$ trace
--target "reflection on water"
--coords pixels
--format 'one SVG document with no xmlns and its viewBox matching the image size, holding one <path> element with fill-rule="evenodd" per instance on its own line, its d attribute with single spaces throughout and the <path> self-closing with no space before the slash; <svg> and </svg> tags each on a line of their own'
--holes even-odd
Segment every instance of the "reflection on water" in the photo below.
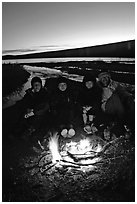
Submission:
<svg viewBox="0 0 137 204">
<path fill-rule="evenodd" d="M 109 62 L 107 63 L 116 62 L 114 61 L 118 62 L 126 64 L 124 63 L 131 63 L 129 64 L 133 63 L 134 65 L 135 61 L 135 58 L 111 58 L 91 57 L 93 58 L 87 57 L 81 57 L 79 58 L 42 58 L 26 59 L 20 59 L 6 60 L 2 60 L 2 63 L 38 63 L 42 62 L 49 63 L 64 62 L 73 61 L 100 61 Z"/>
</svg>

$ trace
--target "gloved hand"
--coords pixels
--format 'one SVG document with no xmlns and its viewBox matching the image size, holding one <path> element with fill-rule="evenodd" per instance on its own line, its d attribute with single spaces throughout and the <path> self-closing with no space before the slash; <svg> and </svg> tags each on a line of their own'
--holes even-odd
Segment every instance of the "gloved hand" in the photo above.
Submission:
<svg viewBox="0 0 137 204">
<path fill-rule="evenodd" d="M 83 113 L 86 113 L 93 107 L 89 106 L 85 106 L 87 107 L 83 107 Z"/>
<path fill-rule="evenodd" d="M 27 112 L 24 116 L 24 118 L 26 118 L 30 117 L 34 115 L 33 109 L 27 109 Z"/>
</svg>

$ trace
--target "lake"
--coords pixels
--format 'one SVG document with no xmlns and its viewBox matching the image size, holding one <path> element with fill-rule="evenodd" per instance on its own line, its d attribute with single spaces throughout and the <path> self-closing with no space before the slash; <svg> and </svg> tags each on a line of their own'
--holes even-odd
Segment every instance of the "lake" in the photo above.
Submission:
<svg viewBox="0 0 137 204">
<path fill-rule="evenodd" d="M 73 61 L 103 61 L 109 63 L 113 62 L 117 62 L 127 64 L 134 64 L 135 62 L 135 58 L 114 58 L 94 57 L 93 58 L 89 57 L 82 57 L 78 58 L 74 57 L 76 58 L 38 58 L 26 59 L 22 59 L 2 60 L 2 63 L 38 63 L 42 62 L 49 63 L 64 62 Z"/>
</svg>

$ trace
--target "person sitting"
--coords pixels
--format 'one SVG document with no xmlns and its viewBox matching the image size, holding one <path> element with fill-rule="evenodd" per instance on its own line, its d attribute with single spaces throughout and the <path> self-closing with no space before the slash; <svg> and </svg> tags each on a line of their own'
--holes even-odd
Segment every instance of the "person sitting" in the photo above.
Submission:
<svg viewBox="0 0 137 204">
<path fill-rule="evenodd" d="M 53 92 L 51 97 L 50 98 L 50 106 L 51 110 L 53 127 L 59 129 L 60 132 L 61 130 L 61 135 L 65 137 L 70 137 L 75 135 L 75 131 L 73 128 L 74 122 L 73 124 L 74 118 L 74 105 L 73 94 L 70 88 L 69 80 L 66 78 L 61 76 L 57 79 L 57 83 L 56 88 Z"/>
<path fill-rule="evenodd" d="M 94 75 L 90 74 L 87 75 L 85 75 L 83 79 L 81 91 L 79 92 L 78 99 L 78 104 L 79 102 L 81 111 L 83 108 L 83 116 L 84 130 L 85 130 L 89 133 L 90 133 L 92 128 L 91 127 L 91 123 L 93 128 L 93 120 L 94 122 L 96 121 L 97 123 L 98 116 L 101 110 L 101 104 L 102 90 L 98 85 L 96 81 L 96 77 Z M 89 125 L 90 123 L 90 127 Z"/>
<path fill-rule="evenodd" d="M 128 118 L 130 121 L 131 119 L 133 124 L 134 122 L 134 101 L 132 97 L 125 89 L 120 83 L 112 80 L 110 74 L 107 72 L 101 72 L 98 76 L 98 83 L 100 87 L 101 87 L 103 91 L 102 96 L 102 103 L 101 108 L 104 113 L 108 114 L 113 121 L 116 121 L 119 127 L 117 130 L 119 129 L 120 131 L 120 127 L 121 125 L 121 128 L 125 121 L 125 118 L 130 115 L 130 119 Z M 118 133 L 120 134 L 123 132 L 121 131 Z"/>
<path fill-rule="evenodd" d="M 23 129 L 22 132 L 25 128 L 26 129 L 28 134 L 30 134 L 39 128 L 40 128 L 41 125 L 43 121 L 46 117 L 44 116 L 49 112 L 48 91 L 42 85 L 42 80 L 38 77 L 34 77 L 31 81 L 31 88 L 28 89 L 22 100 L 18 102 L 19 104 L 19 106 L 22 111 L 20 120 L 18 124 L 18 129 Z"/>
</svg>

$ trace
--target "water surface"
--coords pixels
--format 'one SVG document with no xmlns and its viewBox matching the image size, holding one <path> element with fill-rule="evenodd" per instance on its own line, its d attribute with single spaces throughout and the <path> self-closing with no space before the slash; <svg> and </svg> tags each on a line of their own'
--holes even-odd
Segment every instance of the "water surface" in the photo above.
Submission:
<svg viewBox="0 0 137 204">
<path fill-rule="evenodd" d="M 126 64 L 134 64 L 135 62 L 135 58 L 114 58 L 94 57 L 93 58 L 89 57 L 79 57 L 75 58 L 40 58 L 24 59 L 18 59 L 6 60 L 2 60 L 2 63 L 38 63 L 42 62 L 49 63 L 66 62 L 71 61 L 103 61 L 109 63 L 114 62 L 118 62 Z"/>
</svg>

